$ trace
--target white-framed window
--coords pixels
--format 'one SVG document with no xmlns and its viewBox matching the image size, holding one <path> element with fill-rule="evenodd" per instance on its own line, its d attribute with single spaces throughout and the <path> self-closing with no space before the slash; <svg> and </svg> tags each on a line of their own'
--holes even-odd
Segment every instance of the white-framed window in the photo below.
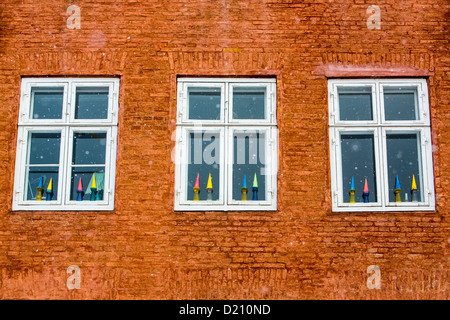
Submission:
<svg viewBox="0 0 450 320">
<path fill-rule="evenodd" d="M 334 79 L 328 81 L 329 107 L 329 126 L 331 171 L 332 211 L 418 211 L 435 210 L 434 179 L 432 159 L 432 149 L 427 84 L 425 79 Z"/>
<path fill-rule="evenodd" d="M 118 109 L 119 78 L 61 78 L 22 78 L 21 88 L 14 184 L 13 210 L 43 210 L 47 211 L 66 210 L 113 210 L 114 202 Z"/>
<path fill-rule="evenodd" d="M 175 167 L 175 211 L 277 210 L 277 161 L 276 80 L 265 78 L 177 78 L 177 117 Z"/>
</svg>

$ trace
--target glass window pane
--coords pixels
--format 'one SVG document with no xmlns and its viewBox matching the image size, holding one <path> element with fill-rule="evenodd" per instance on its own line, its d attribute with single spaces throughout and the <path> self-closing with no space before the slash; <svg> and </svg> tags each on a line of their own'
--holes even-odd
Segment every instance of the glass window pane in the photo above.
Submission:
<svg viewBox="0 0 450 320">
<path fill-rule="evenodd" d="M 103 200 L 104 192 L 104 188 L 105 166 L 84 166 L 82 167 L 73 167 L 71 177 L 71 187 L 70 200 L 85 201 L 96 201 Z M 95 178 L 95 184 L 93 183 Z"/>
<path fill-rule="evenodd" d="M 29 139 L 30 147 L 29 149 L 28 164 L 59 164 L 60 153 L 61 133 L 59 132 L 48 133 L 34 132 L 29 132 Z"/>
<path fill-rule="evenodd" d="M 366 179 L 369 193 L 368 202 L 377 202 L 376 177 L 376 173 L 374 151 L 374 138 L 373 134 L 345 133 L 341 134 L 341 135 L 342 172 L 342 189 L 344 202 L 349 203 L 351 199 L 352 190 L 354 190 L 355 202 L 364 202 L 363 192 L 364 192 Z M 352 178 L 354 182 L 352 187 Z"/>
<path fill-rule="evenodd" d="M 266 87 L 233 87 L 233 119 L 265 119 L 265 115 Z"/>
<path fill-rule="evenodd" d="M 384 96 L 385 118 L 387 120 L 418 120 L 417 99 L 417 88 L 413 87 L 384 87 Z"/>
<path fill-rule="evenodd" d="M 86 132 L 75 132 L 73 138 L 73 151 L 72 164 L 105 164 L 106 148 L 106 132 L 94 132 L 90 133 Z"/>
<path fill-rule="evenodd" d="M 372 91 L 371 87 L 338 87 L 339 107 L 339 113 L 340 111 L 339 119 L 343 121 L 348 120 L 348 121 L 365 120 L 373 120 L 372 101 Z"/>
<path fill-rule="evenodd" d="M 32 109 L 30 113 L 32 119 L 62 119 L 62 112 L 64 92 L 64 88 L 49 88 L 41 87 L 39 88 L 32 88 L 31 93 L 32 98 L 31 103 Z"/>
<path fill-rule="evenodd" d="M 399 199 L 404 202 L 417 201 L 422 201 L 423 197 L 421 166 L 421 162 L 420 137 L 419 133 L 410 133 L 406 134 L 398 133 L 390 133 L 386 135 L 387 151 L 388 176 L 389 192 L 389 202 L 398 202 Z M 413 177 L 414 175 L 414 183 L 413 184 Z"/>
<path fill-rule="evenodd" d="M 108 101 L 109 87 L 86 87 L 80 88 L 80 87 L 76 89 L 75 119 L 107 119 L 108 115 Z"/>
<path fill-rule="evenodd" d="M 50 200 L 57 200 L 58 196 L 57 194 L 58 186 L 58 178 L 59 168 L 55 166 L 34 166 L 26 168 L 26 181 L 25 200 L 36 200 L 37 196 L 43 201 Z"/>
<path fill-rule="evenodd" d="M 232 179 L 233 200 L 243 201 L 259 200 L 266 200 L 266 158 L 265 154 L 266 150 L 266 132 L 258 130 L 242 130 L 234 132 L 233 139 L 234 147 L 234 152 Z"/>
<path fill-rule="evenodd" d="M 188 144 L 189 149 L 187 177 L 187 200 L 194 200 L 194 196 L 196 196 L 196 191 L 199 191 L 198 198 L 200 201 L 207 200 L 218 200 L 220 192 L 220 134 L 216 131 L 211 131 L 203 131 L 190 132 L 188 135 L 189 139 Z M 209 175 L 211 175 L 211 184 L 212 188 L 207 189 L 208 185 Z M 198 185 L 196 185 L 197 178 L 198 176 Z"/>
<path fill-rule="evenodd" d="M 196 88 L 192 87 L 188 89 L 188 101 L 189 119 L 194 120 L 220 120 L 221 94 L 221 89 L 212 87 L 210 88 Z"/>
</svg>

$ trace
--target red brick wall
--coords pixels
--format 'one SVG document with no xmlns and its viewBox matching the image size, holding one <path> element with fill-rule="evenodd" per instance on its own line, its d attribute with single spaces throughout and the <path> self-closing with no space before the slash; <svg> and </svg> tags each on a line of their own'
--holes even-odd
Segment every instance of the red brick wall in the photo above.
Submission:
<svg viewBox="0 0 450 320">
<path fill-rule="evenodd" d="M 448 2 L 443 0 L 374 1 L 229 0 L 134 1 L 116 0 L 33 1 L 2 0 L 0 6 L 0 175 L 1 204 L 0 215 L 0 299 L 225 299 L 378 298 L 449 298 L 449 258 L 450 152 L 449 71 Z M 437 207 L 434 213 L 331 213 L 331 203 L 327 111 L 327 76 L 428 76 L 432 122 L 433 153 Z M 176 77 L 181 75 L 202 76 L 276 76 L 279 138 L 278 212 L 173 212 L 174 167 L 169 158 L 175 143 L 170 139 L 175 128 Z M 121 81 L 115 210 L 110 212 L 11 212 L 20 86 L 20 76 L 43 76 L 121 76 Z M 368 6 L 374 4 L 381 8 L 381 29 L 368 30 L 366 23 Z M 68 29 L 66 8 L 74 3 L 81 8 L 81 29 Z M 372 264 L 381 268 L 381 290 L 368 289 L 366 269 Z M 66 268 L 77 264 L 81 271 L 81 289 L 68 290 Z"/>
</svg>

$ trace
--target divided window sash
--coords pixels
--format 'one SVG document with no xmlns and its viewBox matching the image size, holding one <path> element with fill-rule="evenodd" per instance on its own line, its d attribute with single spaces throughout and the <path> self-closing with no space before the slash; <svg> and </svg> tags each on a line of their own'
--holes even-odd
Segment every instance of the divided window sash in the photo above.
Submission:
<svg viewBox="0 0 450 320">
<path fill-rule="evenodd" d="M 277 141 L 275 79 L 261 79 L 179 78 L 178 83 L 177 138 L 176 145 L 175 210 L 190 211 L 267 210 L 276 210 Z M 198 175 L 198 191 L 195 189 Z"/>
<path fill-rule="evenodd" d="M 430 121 L 426 81 L 421 79 L 409 80 L 389 80 L 385 79 L 367 80 L 329 80 L 329 120 L 332 188 L 333 211 L 422 211 L 435 209 L 434 192 L 434 181 L 432 159 Z"/>
<path fill-rule="evenodd" d="M 13 203 L 13 210 L 114 210 L 114 201 L 118 98 L 119 80 L 114 78 L 22 78 L 19 118 Z"/>
</svg>

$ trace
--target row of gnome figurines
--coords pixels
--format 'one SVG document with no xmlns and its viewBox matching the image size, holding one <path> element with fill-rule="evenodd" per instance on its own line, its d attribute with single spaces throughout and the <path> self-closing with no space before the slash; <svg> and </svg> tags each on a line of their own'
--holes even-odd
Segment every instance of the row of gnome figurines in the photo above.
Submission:
<svg viewBox="0 0 450 320">
<path fill-rule="evenodd" d="M 95 172 L 92 177 L 92 181 L 91 186 L 90 201 L 103 200 L 103 190 L 97 191 L 97 187 L 95 177 Z M 52 179 L 51 177 L 46 190 L 46 196 L 45 201 L 49 201 L 53 200 L 53 186 Z M 37 201 L 43 201 L 43 178 L 41 175 L 37 189 L 37 193 L 36 198 Z M 77 192 L 77 201 L 83 201 L 84 194 L 81 176 L 78 183 Z"/>
<path fill-rule="evenodd" d="M 415 178 L 414 174 L 412 177 L 411 190 L 410 189 L 411 195 L 411 202 L 418 202 L 417 187 L 415 179 Z M 394 192 L 395 196 L 395 202 L 402 202 L 401 195 L 401 188 L 398 176 L 397 177 L 396 175 Z M 368 186 L 367 177 L 365 180 L 364 187 L 362 195 L 363 199 L 363 203 L 368 203 L 369 201 L 369 190 Z M 350 198 L 349 202 L 352 203 L 356 203 L 355 194 L 355 188 L 354 177 L 352 176 L 351 186 L 349 192 Z"/>
<path fill-rule="evenodd" d="M 195 184 L 193 188 L 194 192 L 193 202 L 194 201 L 199 201 L 200 186 L 199 179 L 199 172 L 197 175 Z M 259 190 L 257 179 L 256 173 L 255 172 L 254 177 L 252 189 L 253 193 L 252 198 L 253 201 L 258 201 L 258 188 Z M 207 190 L 207 201 L 211 201 L 213 200 L 212 195 L 213 189 L 211 177 L 211 174 L 209 174 L 206 190 Z M 247 201 L 247 191 L 248 191 L 246 175 L 244 175 L 244 180 L 241 189 L 242 196 L 241 194 L 241 201 Z"/>
</svg>

